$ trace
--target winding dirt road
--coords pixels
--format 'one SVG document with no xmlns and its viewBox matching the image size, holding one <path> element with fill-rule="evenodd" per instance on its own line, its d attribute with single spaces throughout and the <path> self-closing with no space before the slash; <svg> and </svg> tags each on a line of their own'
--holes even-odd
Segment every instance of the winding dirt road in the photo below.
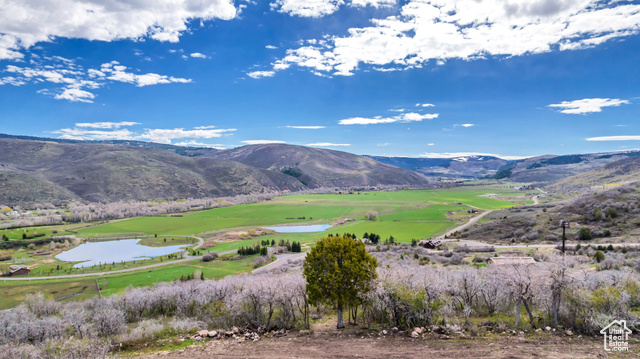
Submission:
<svg viewBox="0 0 640 359">
<path fill-rule="evenodd" d="M 464 224 L 461 225 L 449 231 L 442 235 L 435 238 L 436 239 L 441 240 L 445 238 L 445 236 L 449 236 L 458 231 L 461 231 L 475 224 L 482 218 L 490 213 L 491 213 L 495 210 L 489 210 L 473 218 Z"/>
</svg>

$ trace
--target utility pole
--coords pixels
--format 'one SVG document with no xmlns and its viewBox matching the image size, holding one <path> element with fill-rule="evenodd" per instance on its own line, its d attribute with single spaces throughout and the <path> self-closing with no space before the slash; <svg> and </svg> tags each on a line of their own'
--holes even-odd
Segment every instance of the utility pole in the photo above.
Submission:
<svg viewBox="0 0 640 359">
<path fill-rule="evenodd" d="M 569 228 L 570 226 L 569 222 L 565 221 L 566 220 L 561 220 L 560 222 L 560 226 L 561 226 L 563 230 L 562 235 L 562 251 L 564 257 L 565 251 L 566 233 L 566 228 Z"/>
</svg>

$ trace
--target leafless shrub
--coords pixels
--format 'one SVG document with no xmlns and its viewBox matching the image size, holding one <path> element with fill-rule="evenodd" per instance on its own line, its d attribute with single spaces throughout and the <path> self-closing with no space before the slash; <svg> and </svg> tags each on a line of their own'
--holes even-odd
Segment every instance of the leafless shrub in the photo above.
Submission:
<svg viewBox="0 0 640 359">
<path fill-rule="evenodd" d="M 98 335 L 104 337 L 111 336 L 122 333 L 126 329 L 125 312 L 119 308 L 114 306 L 109 302 L 113 299 L 105 299 L 100 298 L 96 299 L 93 299 L 89 301 L 92 311 L 91 318 Z"/>
<path fill-rule="evenodd" d="M 35 293 L 31 293 L 26 295 L 25 304 L 31 313 L 35 314 L 38 317 L 44 317 L 54 315 L 59 313 L 60 309 L 60 305 L 54 301 L 49 300 L 45 299 L 43 294 L 40 292 Z"/>
<path fill-rule="evenodd" d="M 162 331 L 165 327 L 159 320 L 155 319 L 148 319 L 139 322 L 131 329 L 126 333 L 121 333 L 117 338 L 117 342 L 130 343 L 134 343 L 139 342 L 143 340 L 148 340 L 153 339 L 158 332 Z"/>
<path fill-rule="evenodd" d="M 218 258 L 218 256 L 219 256 L 217 252 L 208 252 L 202 257 L 202 261 L 205 262 L 209 262 L 213 260 Z"/>
<path fill-rule="evenodd" d="M 61 340 L 53 340 L 49 339 L 42 343 L 36 344 L 17 344 L 13 343 L 6 345 L 0 346 L 0 350 L 3 358 L 12 359 L 64 359 L 93 358 L 97 359 L 106 358 L 110 348 L 109 344 L 104 342 L 95 340 L 79 339 L 73 337 Z"/>
<path fill-rule="evenodd" d="M 167 323 L 167 327 L 171 328 L 179 332 L 185 332 L 192 331 L 196 328 L 202 328 L 206 326 L 205 324 L 198 320 L 191 318 L 173 318 Z"/>
<path fill-rule="evenodd" d="M 258 256 L 254 258 L 252 262 L 253 262 L 253 266 L 254 268 L 258 268 L 264 265 L 268 262 L 267 258 L 263 256 Z"/>
<path fill-rule="evenodd" d="M 468 253 L 475 252 L 494 252 L 495 248 L 492 246 L 469 246 L 465 244 L 461 245 L 458 245 L 454 246 L 453 251 L 456 252 Z"/>
</svg>

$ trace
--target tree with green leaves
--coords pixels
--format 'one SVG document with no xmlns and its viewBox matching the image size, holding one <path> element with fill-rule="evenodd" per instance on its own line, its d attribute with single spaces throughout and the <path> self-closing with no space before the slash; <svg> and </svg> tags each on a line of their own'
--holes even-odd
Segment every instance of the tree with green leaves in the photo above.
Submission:
<svg viewBox="0 0 640 359">
<path fill-rule="evenodd" d="M 378 261 L 367 252 L 364 243 L 352 239 L 348 237 L 333 236 L 320 239 L 305 258 L 303 273 L 307 283 L 306 289 L 311 305 L 322 303 L 336 306 L 338 311 L 338 320 L 337 329 L 344 328 L 343 319 L 343 309 L 358 305 L 366 293 L 373 289 L 373 281 L 377 276 L 376 269 Z"/>
<path fill-rule="evenodd" d="M 603 252 L 599 250 L 595 252 L 593 256 L 594 260 L 598 263 L 602 262 L 605 258 L 605 256 Z"/>
<path fill-rule="evenodd" d="M 592 233 L 588 227 L 582 227 L 579 229 L 578 236 L 580 240 L 591 240 L 593 237 Z"/>
</svg>

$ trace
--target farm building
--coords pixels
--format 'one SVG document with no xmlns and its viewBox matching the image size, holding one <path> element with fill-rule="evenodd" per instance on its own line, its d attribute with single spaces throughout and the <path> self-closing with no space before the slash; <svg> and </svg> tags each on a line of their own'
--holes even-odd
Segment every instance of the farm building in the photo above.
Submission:
<svg viewBox="0 0 640 359">
<path fill-rule="evenodd" d="M 488 264 L 497 265 L 528 265 L 538 263 L 531 257 L 506 257 L 501 256 L 489 258 Z"/>
<path fill-rule="evenodd" d="M 28 275 L 30 273 L 30 269 L 27 266 L 23 265 L 11 265 L 9 269 L 10 269 L 10 276 Z"/>
<path fill-rule="evenodd" d="M 439 240 L 422 240 L 424 241 L 420 241 L 420 245 L 425 248 L 428 249 L 438 249 L 442 244 L 443 243 Z"/>
</svg>

